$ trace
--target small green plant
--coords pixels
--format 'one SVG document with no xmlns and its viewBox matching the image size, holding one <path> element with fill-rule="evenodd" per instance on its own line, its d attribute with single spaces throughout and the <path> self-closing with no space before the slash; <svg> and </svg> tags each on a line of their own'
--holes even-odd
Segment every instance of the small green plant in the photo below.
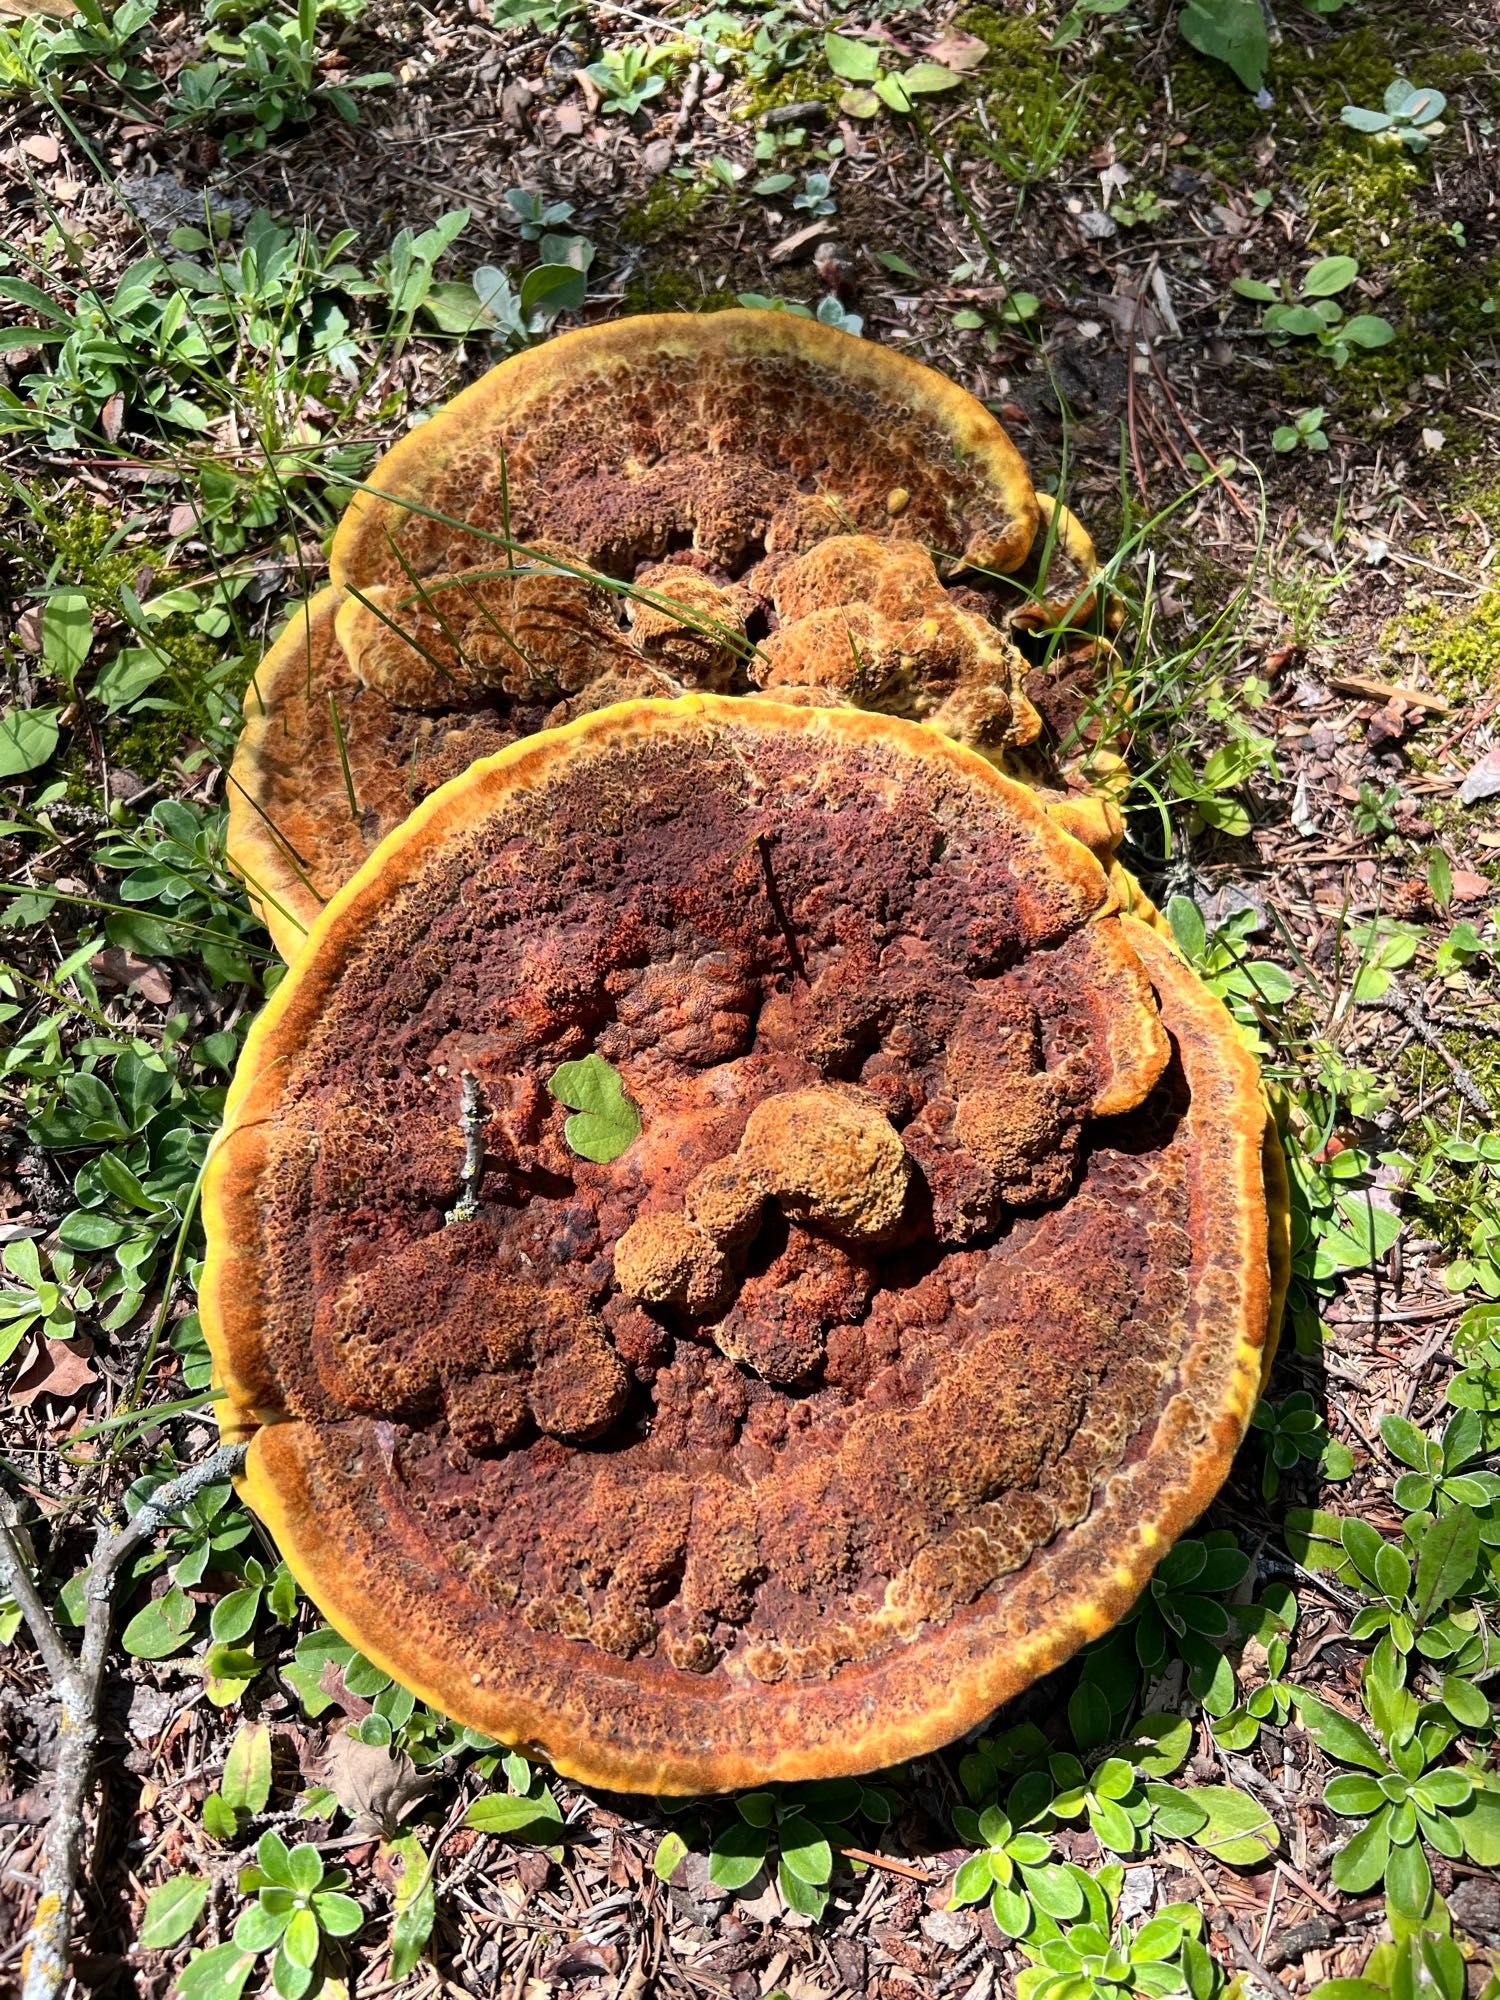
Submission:
<svg viewBox="0 0 1500 2000">
<path fill-rule="evenodd" d="M 604 50 L 600 58 L 586 67 L 584 73 L 600 92 L 603 112 L 629 117 L 639 111 L 643 104 L 661 93 L 666 81 L 660 66 L 668 59 L 668 48 L 628 47 Z"/>
<path fill-rule="evenodd" d="M 1451 1859 L 1464 1856 L 1476 1781 L 1467 1771 L 1439 1763 L 1459 1732 L 1446 1716 L 1433 1716 L 1397 1737 L 1378 1741 L 1360 1723 L 1315 1697 L 1299 1691 L 1295 1700 L 1301 1724 L 1332 1760 L 1354 1768 L 1327 1781 L 1323 1804 L 1338 1816 L 1359 1819 L 1363 1823 L 1332 1860 L 1333 1884 L 1351 1894 L 1365 1894 L 1382 1882 L 1393 1914 L 1418 1923 L 1432 1907 L 1433 1883 L 1426 1845 Z"/>
<path fill-rule="evenodd" d="M 1295 1691 L 1285 1679 L 1297 1613 L 1295 1594 L 1286 1590 L 1273 1613 L 1269 1608 L 1256 1634 L 1265 1654 L 1264 1676 L 1236 1706 L 1223 1716 L 1210 1718 L 1214 1740 L 1227 1750 L 1241 1752 L 1254 1746 L 1265 1723 L 1283 1727 L 1290 1717 Z"/>
<path fill-rule="evenodd" d="M 1440 121 L 1446 106 L 1445 94 L 1434 89 L 1417 87 L 1404 78 L 1397 78 L 1384 93 L 1382 109 L 1378 110 L 1347 104 L 1341 110 L 1342 123 L 1351 129 L 1376 138 L 1385 144 L 1400 145 L 1413 154 L 1424 152 L 1445 129 Z"/>
<path fill-rule="evenodd" d="M 1454 1346 L 1461 1366 L 1447 1388 L 1447 1400 L 1453 1407 L 1477 1412 L 1484 1427 L 1485 1444 L 1491 1452 L 1500 1447 L 1500 1307 L 1486 1303 L 1471 1307 L 1460 1320 Z"/>
<path fill-rule="evenodd" d="M 154 71 L 141 60 L 145 32 L 156 18 L 158 0 L 124 0 L 108 13 L 99 0 L 74 0 L 66 26 L 42 17 L 0 24 L 0 86 L 34 92 L 54 90 L 65 96 L 87 90 L 101 73 L 138 103 L 149 104 L 160 95 L 161 85 Z"/>
<path fill-rule="evenodd" d="M 1292 976 L 1272 961 L 1251 957 L 1251 940 L 1263 926 L 1258 912 L 1251 907 L 1232 913 L 1210 933 L 1196 904 L 1188 896 L 1174 895 L 1167 901 L 1166 914 L 1176 944 L 1213 992 L 1224 1000 L 1241 1024 L 1254 1031 L 1264 1023 L 1267 1012 L 1281 1009 L 1296 991 Z"/>
<path fill-rule="evenodd" d="M 831 182 L 829 174 L 819 172 L 808 174 L 805 178 L 803 188 L 792 197 L 793 208 L 817 218 L 832 215 L 836 210 L 836 204 L 831 195 Z"/>
<path fill-rule="evenodd" d="M 1228 66 L 1246 90 L 1256 94 L 1263 89 L 1270 60 L 1270 46 L 1265 17 L 1257 0 L 1186 0 L 1178 17 L 1179 32 L 1190 47 Z"/>
<path fill-rule="evenodd" d="M 1433 967 L 1435 976 L 1453 985 L 1464 985 L 1463 976 L 1478 959 L 1494 956 L 1494 947 L 1482 938 L 1474 924 L 1463 919 L 1454 924 L 1447 937 L 1439 941 Z"/>
<path fill-rule="evenodd" d="M 145 1949 L 163 1949 L 181 1940 L 195 1927 L 206 1905 L 211 1885 L 207 1878 L 180 1873 L 170 1877 L 153 1889 L 148 1898 L 137 1942 Z"/>
<path fill-rule="evenodd" d="M 55 1249 L 47 1254 L 45 1271 L 37 1241 L 23 1237 L 0 1249 L 0 1267 L 9 1283 L 0 1284 L 0 1365 L 6 1362 L 33 1328 L 46 1339 L 65 1340 L 75 1335 L 77 1315 L 90 1311 L 94 1298 L 85 1285 L 75 1282 L 80 1260 L 64 1249 Z"/>
<path fill-rule="evenodd" d="M 1407 1513 L 1442 1512 L 1454 1506 L 1485 1507 L 1500 1499 L 1500 1476 L 1481 1468 L 1479 1462 L 1488 1452 L 1485 1427 L 1479 1412 L 1460 1408 L 1448 1422 L 1439 1438 L 1425 1435 L 1406 1419 L 1390 1413 L 1381 1420 L 1380 1435 L 1389 1452 L 1410 1470 L 1398 1477 L 1392 1494 L 1398 1507 Z"/>
<path fill-rule="evenodd" d="M 533 242 L 545 231 L 554 229 L 570 221 L 574 213 L 573 204 L 566 202 L 549 202 L 540 194 L 517 187 L 506 190 L 504 200 L 519 220 L 521 239 Z"/>
<path fill-rule="evenodd" d="M 1316 453 L 1326 452 L 1330 445 L 1324 426 L 1326 414 L 1324 407 L 1319 405 L 1291 415 L 1290 421 L 1277 426 L 1273 433 L 1272 442 L 1274 451 L 1284 454 L 1294 452 L 1300 447 Z"/>
<path fill-rule="evenodd" d="M 960 1866 L 954 1882 L 950 1906 L 955 1908 L 988 1900 L 996 1924 L 1007 1937 L 1021 1937 L 1032 1924 L 1032 1904 L 1054 1918 L 1064 1919 L 1082 1914 L 1084 1895 L 1074 1875 L 1058 1862 L 1051 1841 L 1040 1833 L 1017 1831 L 997 1805 L 978 1813 L 964 1806 L 954 1810 L 954 1828 L 965 1843 L 979 1850 Z"/>
<path fill-rule="evenodd" d="M 1164 223 L 1171 211 L 1171 204 L 1164 202 L 1150 187 L 1143 187 L 1125 200 L 1116 200 L 1109 209 L 1110 217 L 1124 227 L 1146 226 L 1151 227 Z"/>
<path fill-rule="evenodd" d="M 272 1747 L 269 1728 L 265 1723 L 244 1723 L 239 1727 L 227 1753 L 218 1787 L 204 1798 L 203 1827 L 212 1839 L 228 1841 L 234 1839 L 248 1820 L 265 1811 L 271 1795 L 273 1771 Z"/>
<path fill-rule="evenodd" d="M 995 163 L 1018 190 L 1018 212 L 1028 190 L 1049 176 L 1068 158 L 1089 100 L 1084 83 L 1065 84 L 1060 66 L 1054 66 L 1008 104 L 1004 132 L 973 140 L 977 151 Z M 1149 190 L 1144 190 L 1134 203 L 1118 204 L 1111 212 L 1124 224 L 1159 220 L 1166 212 Z M 1055 51 L 1061 44 L 1055 34 L 1051 45 Z"/>
<path fill-rule="evenodd" d="M 1233 1629 L 1230 1612 L 1220 1600 L 1236 1589 L 1249 1572 L 1249 1559 L 1239 1550 L 1230 1531 L 1218 1530 L 1203 1538 L 1185 1537 L 1166 1554 L 1130 1618 L 1137 1658 L 1148 1677 L 1160 1673 L 1175 1653 L 1211 1672 L 1220 1643 L 1230 1639 Z"/>
<path fill-rule="evenodd" d="M 496 266 L 481 266 L 473 275 L 473 286 L 482 318 L 496 344 L 508 352 L 520 349 L 549 333 L 561 313 L 581 307 L 587 294 L 587 268 L 560 258 L 532 265 L 516 287 L 507 271 Z M 583 244 L 583 239 L 548 238 L 543 239 L 544 254 L 550 245 Z"/>
<path fill-rule="evenodd" d="M 1464 2000 L 1467 1984 L 1464 1955 L 1452 1937 L 1433 1929 L 1420 1928 L 1401 1937 L 1384 1940 L 1372 1950 L 1358 1978 L 1327 1979 L 1312 1988 L 1306 2000 L 1407 2000 L 1419 1994 L 1438 2000 Z M 1493 1975 L 1483 1990 L 1482 2000 L 1494 2000 L 1499 1986 Z"/>
<path fill-rule="evenodd" d="M 1450 1291 L 1478 1290 L 1486 1299 L 1500 1299 L 1500 1134 L 1485 1132 L 1473 1137 L 1437 1129 L 1428 1122 L 1429 1141 L 1407 1190 L 1408 1198 L 1454 1253 L 1443 1271 L 1443 1282 Z"/>
<path fill-rule="evenodd" d="M 1362 313 L 1346 319 L 1337 298 L 1355 282 L 1360 268 L 1356 259 L 1348 256 L 1332 256 L 1315 261 L 1296 288 L 1284 277 L 1274 284 L 1247 277 L 1235 277 L 1230 287 L 1238 296 L 1265 306 L 1260 326 L 1272 347 L 1282 347 L 1291 339 L 1315 339 L 1337 370 L 1346 366 L 1354 349 L 1378 349 L 1395 339 L 1395 328 L 1382 316 Z"/>
<path fill-rule="evenodd" d="M 735 1799 L 736 1818 L 717 1831 L 710 1845 L 710 1879 L 721 1888 L 739 1892 L 758 1879 L 775 1856 L 777 1884 L 789 1908 L 819 1919 L 828 1905 L 836 1845 L 846 1837 L 839 1830 L 858 1815 L 877 1825 L 888 1824 L 892 1816 L 891 1798 L 880 1786 L 842 1778 L 779 1790 L 742 1794 Z"/>
<path fill-rule="evenodd" d="M 1358 789 L 1357 801 L 1352 814 L 1353 822 L 1357 831 L 1366 836 L 1392 836 L 1396 831 L 1394 812 L 1402 801 L 1399 787 L 1389 786 L 1381 790 L 1366 782 L 1362 782 Z"/>
<path fill-rule="evenodd" d="M 225 136 L 224 151 L 231 155 L 262 148 L 284 125 L 307 122 L 325 102 L 351 127 L 359 121 L 354 92 L 392 86 L 397 79 L 387 71 L 331 80 L 325 74 L 317 38 L 320 0 L 298 0 L 297 12 L 276 20 L 251 19 L 236 37 L 210 33 L 205 40 L 217 53 L 201 63 L 187 64 L 180 74 L 167 125 L 175 129 L 228 120 L 236 127 Z"/>
<path fill-rule="evenodd" d="M 1370 1599 L 1356 1614 L 1350 1625 L 1350 1639 L 1388 1641 L 1393 1661 L 1405 1660 L 1416 1647 L 1424 1658 L 1444 1658 L 1445 1642 L 1417 1645 L 1427 1628 L 1473 1581 L 1481 1545 L 1478 1519 L 1470 1506 L 1455 1502 L 1438 1522 L 1416 1514 L 1406 1524 L 1405 1547 L 1384 1539 L 1369 1522 L 1351 1518 L 1338 1522 L 1339 1541 L 1355 1586 Z"/>
<path fill-rule="evenodd" d="M 875 117 L 883 106 L 898 113 L 913 113 L 918 97 L 939 94 L 960 86 L 962 79 L 958 73 L 936 62 L 917 62 L 898 72 L 884 69 L 879 45 L 828 31 L 823 38 L 824 59 L 833 75 L 848 85 L 840 99 L 840 107 L 849 117 L 868 118 Z"/>
<path fill-rule="evenodd" d="M 862 316 L 846 309 L 834 295 L 828 295 L 820 301 L 815 312 L 805 305 L 776 296 L 745 292 L 736 295 L 738 304 L 762 310 L 783 311 L 799 317 L 812 318 L 855 336 L 862 335 L 864 323 Z"/>
<path fill-rule="evenodd" d="M 274 1831 L 263 1834 L 256 1847 L 256 1863 L 240 1871 L 239 1890 L 254 1899 L 236 1922 L 232 1942 L 196 1954 L 184 1972 L 179 1990 L 185 2000 L 208 2000 L 240 1994 L 255 1958 L 274 1952 L 270 1975 L 275 1992 L 285 2000 L 302 2000 L 322 1989 L 332 1942 L 357 1934 L 364 1922 L 364 1911 L 347 1892 L 348 1877 L 344 1869 L 326 1869 L 316 1848 L 303 1842 L 289 1849 Z"/>
<path fill-rule="evenodd" d="M 1173 795 L 1189 807 L 1188 830 L 1193 833 L 1208 827 L 1235 839 L 1247 836 L 1252 823 L 1249 811 L 1237 794 L 1256 772 L 1272 762 L 1275 746 L 1270 740 L 1238 727 L 1230 740 L 1212 751 L 1199 770 L 1179 749 L 1170 749 L 1165 760 L 1165 774 Z"/>
<path fill-rule="evenodd" d="M 1251 1416 L 1252 1427 L 1266 1445 L 1261 1485 L 1263 1497 L 1273 1499 L 1280 1489 L 1281 1477 L 1304 1461 L 1317 1464 L 1322 1478 L 1337 1481 L 1351 1476 L 1354 1461 L 1347 1447 L 1330 1436 L 1309 1392 L 1299 1390 L 1291 1392 L 1279 1406 L 1263 1398 Z"/>
<path fill-rule="evenodd" d="M 1044 1934 L 1022 1939 L 1021 1948 L 1032 1963 L 1016 1980 L 1017 2000 L 1125 2000 L 1128 1995 L 1148 1998 L 1189 1992 L 1194 2000 L 1212 2000 L 1222 1982 L 1201 1939 L 1204 1919 L 1193 1904 L 1170 1904 L 1143 1925 L 1119 1921 L 1117 1914 L 1125 1870 L 1113 1862 L 1082 1881 L 1088 1907 L 1082 1919 L 1063 1928 L 1050 1921 Z"/>
<path fill-rule="evenodd" d="M 398 1747 L 419 1769 L 436 1764 L 461 1750 L 480 1751 L 477 1770 L 486 1777 L 497 1767 L 498 1758 L 488 1754 L 497 1747 L 480 1733 L 460 1727 L 419 1701 L 330 1628 L 323 1625 L 299 1637 L 292 1660 L 281 1667 L 281 1678 L 294 1690 L 305 1714 L 313 1719 L 327 1712 L 334 1700 L 324 1683 L 330 1674 L 337 1677 L 349 1694 L 372 1705 L 369 1712 L 350 1731 L 369 1745 Z M 544 1812 L 555 1821 L 560 1817 L 554 1803 L 536 1807 L 537 1816 Z M 515 1759 L 515 1770 L 531 1775 L 523 1759 Z M 527 1785 L 513 1778 L 514 1788 L 523 1792 Z"/>
<path fill-rule="evenodd" d="M 1411 964 L 1423 939 L 1421 931 L 1412 926 L 1393 919 L 1378 918 L 1349 927 L 1349 940 L 1359 954 L 1351 986 L 1351 997 L 1358 1004 L 1373 1004 L 1383 999 L 1394 983 L 1393 975 Z"/>
</svg>

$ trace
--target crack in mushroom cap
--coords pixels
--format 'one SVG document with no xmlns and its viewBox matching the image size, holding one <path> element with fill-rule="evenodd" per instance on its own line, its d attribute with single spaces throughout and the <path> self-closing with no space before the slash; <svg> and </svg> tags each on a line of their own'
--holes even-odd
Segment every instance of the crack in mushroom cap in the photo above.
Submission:
<svg viewBox="0 0 1500 2000">
<path fill-rule="evenodd" d="M 641 1791 L 698 1791 L 873 1768 L 946 1742 L 1118 1618 L 1223 1478 L 1254 1403 L 1286 1261 L 1276 1160 L 1254 1062 L 1226 1012 L 1151 928 L 1119 913 L 1103 869 L 1031 792 L 928 728 L 853 711 L 696 696 L 605 711 L 499 752 L 427 800 L 334 898 L 249 1039 L 206 1178 L 203 1310 L 229 1433 L 250 1437 L 244 1488 L 315 1603 L 369 1657 L 448 1712 L 587 1781 Z M 907 1191 L 888 1232 L 834 1234 L 793 1149 L 759 1144 L 797 1100 L 854 1117 L 857 1159 L 902 1149 Z M 715 1247 L 733 1280 L 702 1312 L 626 1295 L 617 1266 L 631 1228 L 650 1215 L 672 1217 Z M 590 1049 L 615 1066 L 643 1121 L 636 1140 L 607 1165 L 570 1154 L 546 1077 Z M 461 1074 L 476 1077 L 487 1115 L 476 1215 L 459 1223 Z M 1165 1068 L 1142 1035 L 1110 1036 L 1101 981 L 1163 1033 Z M 812 1188 L 847 1227 L 847 1180 Z"/>
</svg>

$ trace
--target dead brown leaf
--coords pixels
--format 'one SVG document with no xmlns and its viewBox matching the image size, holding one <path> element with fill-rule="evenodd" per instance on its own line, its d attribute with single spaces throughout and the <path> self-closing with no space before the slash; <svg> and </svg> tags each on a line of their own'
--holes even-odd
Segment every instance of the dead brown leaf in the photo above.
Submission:
<svg viewBox="0 0 1500 2000">
<path fill-rule="evenodd" d="M 1482 901 L 1494 895 L 1496 886 L 1492 880 L 1474 871 L 1457 869 L 1452 871 L 1452 895 L 1454 901 L 1462 903 Z"/>
<path fill-rule="evenodd" d="M 966 72 L 980 66 L 989 52 L 988 45 L 980 38 L 951 28 L 926 48 L 926 53 L 933 61 L 958 72 Z"/>
<path fill-rule="evenodd" d="M 173 997 L 173 986 L 163 969 L 122 948 L 109 947 L 90 960 L 90 968 L 101 986 L 116 991 L 128 991 L 151 1004 L 167 1005 Z"/>
<path fill-rule="evenodd" d="M 11 1385 L 9 1399 L 14 1407 L 30 1407 L 39 1396 L 46 1395 L 67 1401 L 99 1378 L 90 1363 L 91 1344 L 85 1339 L 61 1340 L 46 1338 L 37 1347 Z"/>
<path fill-rule="evenodd" d="M 330 1740 L 317 1779 L 331 1791 L 342 1808 L 352 1816 L 351 1833 L 374 1833 L 394 1826 L 427 1789 L 430 1779 L 418 1773 L 409 1758 L 384 1746 L 366 1743 L 343 1729 Z"/>
</svg>

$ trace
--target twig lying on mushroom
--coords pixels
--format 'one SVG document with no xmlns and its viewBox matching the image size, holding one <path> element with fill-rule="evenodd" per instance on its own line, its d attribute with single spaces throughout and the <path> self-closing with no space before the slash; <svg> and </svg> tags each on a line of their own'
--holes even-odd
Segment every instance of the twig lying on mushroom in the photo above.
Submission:
<svg viewBox="0 0 1500 2000">
<path fill-rule="evenodd" d="M 38 1904 L 23 1958 L 23 2000 L 53 2000 L 67 1979 L 82 1841 L 84 1811 L 99 1731 L 99 1712 L 108 1658 L 115 1580 L 123 1563 L 171 1515 L 209 1485 L 238 1471 L 244 1459 L 244 1445 L 223 1445 L 156 1492 L 127 1523 L 117 1528 L 106 1523 L 100 1527 L 87 1573 L 83 1637 L 76 1656 L 65 1641 L 24 1560 L 4 1508 L 0 1506 L 0 1587 L 15 1596 L 59 1700 L 58 1750 Z"/>
</svg>

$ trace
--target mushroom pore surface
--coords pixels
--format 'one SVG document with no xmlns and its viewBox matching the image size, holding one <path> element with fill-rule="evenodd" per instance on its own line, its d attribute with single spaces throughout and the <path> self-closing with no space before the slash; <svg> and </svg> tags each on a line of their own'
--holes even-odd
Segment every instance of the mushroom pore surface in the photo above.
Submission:
<svg viewBox="0 0 1500 2000">
<path fill-rule="evenodd" d="M 948 1739 L 1124 1612 L 1166 1543 L 1207 1503 L 1249 1414 L 1271 1315 L 1260 1096 L 1253 1065 L 1222 1010 L 1148 930 L 1116 915 L 1099 862 L 986 763 L 920 727 L 857 714 L 704 698 L 610 710 L 475 767 L 379 852 L 327 915 L 253 1037 L 209 1175 L 205 1315 L 233 1428 L 252 1431 L 248 1489 L 313 1598 L 365 1651 L 454 1714 L 599 1783 L 683 1791 L 872 1767 Z M 610 1063 L 641 1117 L 639 1136 L 603 1164 L 571 1151 L 549 1077 L 586 1053 Z M 476 1212 L 461 1218 L 463 1077 L 473 1077 L 485 1120 Z"/>
<path fill-rule="evenodd" d="M 385 455 L 335 535 L 329 589 L 298 613 L 261 663 L 250 692 L 230 790 L 230 851 L 284 954 L 292 957 L 321 905 L 404 815 L 470 762 L 534 731 L 632 696 L 817 688 L 818 698 L 922 719 L 999 759 L 1040 740 L 1056 649 L 1025 637 L 1018 622 L 1055 624 L 1073 600 L 1042 596 L 1041 562 L 1061 563 L 1064 543 L 1038 533 L 1045 510 L 1009 437 L 984 407 L 943 376 L 880 346 L 775 312 L 654 315 L 579 330 L 503 362 Z M 1068 701 L 1092 715 L 1081 662 Z"/>
</svg>

